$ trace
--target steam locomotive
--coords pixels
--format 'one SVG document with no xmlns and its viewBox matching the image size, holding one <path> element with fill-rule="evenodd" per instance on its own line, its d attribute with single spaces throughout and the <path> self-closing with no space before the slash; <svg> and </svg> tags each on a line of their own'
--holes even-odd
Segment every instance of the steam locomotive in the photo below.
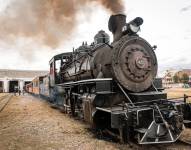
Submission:
<svg viewBox="0 0 191 150">
<path fill-rule="evenodd" d="M 108 26 L 113 35 L 113 41 L 111 44 L 108 34 L 102 30 L 94 37 L 94 41 L 90 46 L 86 43 L 71 52 L 64 53 L 54 56 L 50 61 L 50 70 L 49 75 L 42 77 L 38 77 L 30 84 L 26 86 L 26 90 L 32 93 L 39 95 L 47 99 L 58 108 L 67 113 L 67 112 L 86 121 L 94 128 L 98 130 L 103 131 L 116 136 L 122 142 L 128 142 L 130 138 L 135 140 L 140 144 L 147 144 L 168 143 L 175 142 L 180 136 L 185 126 L 189 126 L 191 119 L 191 105 L 186 103 L 187 95 L 179 99 L 167 99 L 167 94 L 163 91 L 160 80 L 156 78 L 158 66 L 155 52 L 156 46 L 152 46 L 144 39 L 138 36 L 138 32 L 143 22 L 142 18 L 138 17 L 126 24 L 126 16 L 122 14 L 112 15 L 109 20 Z"/>
</svg>

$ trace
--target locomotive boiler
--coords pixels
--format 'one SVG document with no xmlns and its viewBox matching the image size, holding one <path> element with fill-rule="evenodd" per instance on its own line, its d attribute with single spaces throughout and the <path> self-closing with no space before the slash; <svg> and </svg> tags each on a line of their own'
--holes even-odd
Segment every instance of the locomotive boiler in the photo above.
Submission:
<svg viewBox="0 0 191 150">
<path fill-rule="evenodd" d="M 84 44 L 75 51 L 74 57 L 74 61 L 60 69 L 65 71 L 62 75 L 62 82 L 98 78 L 114 78 L 126 89 L 133 92 L 140 92 L 148 89 L 151 85 L 157 73 L 157 60 L 152 46 L 146 41 L 142 38 L 137 35 L 138 30 L 143 21 L 141 18 L 137 18 L 130 22 L 131 23 L 126 24 L 126 15 L 121 15 L 111 16 L 109 22 L 109 29 L 113 34 L 114 42 L 109 46 L 109 37 L 104 31 L 100 31 L 95 37 L 95 47 L 87 46 L 89 45 Z M 137 31 L 131 31 L 129 27 L 136 28 Z"/>
<path fill-rule="evenodd" d="M 167 99 L 167 94 L 163 92 L 159 83 L 156 77 L 158 68 L 157 59 L 154 51 L 157 46 L 152 46 L 144 39 L 137 34 L 143 22 L 142 18 L 138 17 L 126 24 L 126 16 L 122 14 L 112 15 L 109 20 L 108 26 L 113 35 L 113 42 L 110 43 L 109 35 L 102 30 L 94 37 L 94 41 L 90 46 L 85 42 L 78 48 L 73 50 L 73 52 L 64 53 L 54 56 L 50 62 L 50 96 L 51 102 L 61 109 L 65 112 L 70 112 L 73 116 L 77 116 L 83 119 L 91 125 L 94 129 L 116 135 L 122 142 L 128 142 L 130 138 L 135 139 L 140 144 L 166 143 L 175 142 L 179 137 L 184 128 L 185 122 L 191 123 L 187 120 L 191 120 L 191 105 L 186 103 L 186 95 L 183 100 L 178 101 Z"/>
</svg>

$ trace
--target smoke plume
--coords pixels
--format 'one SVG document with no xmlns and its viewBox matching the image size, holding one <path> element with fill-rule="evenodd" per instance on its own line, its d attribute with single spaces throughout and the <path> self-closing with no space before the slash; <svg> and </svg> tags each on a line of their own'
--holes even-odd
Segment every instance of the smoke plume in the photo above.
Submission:
<svg viewBox="0 0 191 150">
<path fill-rule="evenodd" d="M 119 13 L 123 13 L 124 11 L 124 5 L 122 1 L 123 0 L 94 0 L 100 2 L 102 5 L 112 13 L 115 14 Z"/>
<path fill-rule="evenodd" d="M 34 40 L 41 41 L 43 45 L 45 45 L 50 47 L 55 48 L 68 37 L 73 30 L 77 25 L 77 15 L 79 11 L 85 8 L 89 7 L 89 4 L 94 3 L 99 4 L 106 8 L 111 14 L 115 14 L 119 12 L 123 12 L 124 8 L 123 5 L 122 0 L 12 0 L 9 5 L 5 9 L 5 10 L 0 13 L 0 40 L 7 41 L 13 41 L 19 37 L 33 38 Z"/>
</svg>

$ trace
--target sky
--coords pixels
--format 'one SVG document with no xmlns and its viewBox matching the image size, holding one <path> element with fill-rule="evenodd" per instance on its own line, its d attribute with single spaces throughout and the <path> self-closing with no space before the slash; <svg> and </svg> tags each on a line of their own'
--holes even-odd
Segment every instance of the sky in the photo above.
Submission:
<svg viewBox="0 0 191 150">
<path fill-rule="evenodd" d="M 124 0 L 125 9 L 125 13 L 127 16 L 127 22 L 138 16 L 143 18 L 144 22 L 142 26 L 139 35 L 148 41 L 152 45 L 157 45 L 156 54 L 158 59 L 159 69 L 159 75 L 161 75 L 165 69 L 176 69 L 191 68 L 191 0 Z M 108 29 L 108 21 L 110 14 L 104 7 L 98 4 L 92 4 L 83 9 L 79 10 L 77 14 L 77 25 L 69 35 L 55 47 L 49 47 L 48 45 L 44 45 L 38 38 L 33 38 L 20 35 L 14 39 L 13 38 L 5 39 L 0 34 L 0 69 L 46 70 L 49 68 L 48 63 L 51 58 L 56 54 L 65 52 L 72 51 L 73 47 L 76 48 L 81 45 L 83 41 L 87 41 L 90 44 L 93 40 L 94 35 L 101 29 L 105 30 L 110 35 L 112 41 L 112 36 Z M 7 8 L 13 0 L 0 0 L 0 15 L 6 12 Z M 25 15 L 24 11 L 22 15 Z"/>
</svg>

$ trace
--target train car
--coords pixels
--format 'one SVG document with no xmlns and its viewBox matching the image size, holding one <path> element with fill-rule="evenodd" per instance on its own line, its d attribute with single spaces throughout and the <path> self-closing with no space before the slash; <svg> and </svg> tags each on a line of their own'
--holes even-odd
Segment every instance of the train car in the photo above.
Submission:
<svg viewBox="0 0 191 150">
<path fill-rule="evenodd" d="M 33 92 L 32 83 L 33 82 L 26 84 L 25 87 L 25 91 L 28 93 L 32 93 Z"/>
<path fill-rule="evenodd" d="M 78 117 L 86 121 L 94 128 L 102 132 L 106 132 L 116 136 L 123 142 L 127 142 L 131 139 L 135 139 L 140 144 L 148 144 L 171 143 L 178 140 L 185 126 L 191 123 L 191 105 L 186 102 L 188 96 L 178 99 L 167 99 L 167 95 L 162 88 L 161 80 L 156 78 L 158 67 L 158 62 L 154 51 L 157 46 L 152 46 L 144 39 L 137 34 L 143 22 L 142 18 L 138 17 L 126 24 L 126 16 L 122 14 L 117 15 L 112 15 L 109 20 L 108 26 L 113 35 L 113 41 L 111 44 L 109 35 L 102 30 L 95 34 L 94 41 L 91 45 L 83 44 L 72 52 L 64 53 L 54 56 L 50 61 L 50 71 L 49 76 L 33 80 L 33 93 L 48 96 L 50 101 L 65 112 L 70 112 L 73 116 Z M 39 81 L 42 81 L 41 89 L 39 93 Z"/>
<path fill-rule="evenodd" d="M 44 76 L 39 76 L 35 78 L 32 80 L 32 94 L 36 95 L 40 95 L 40 85 L 43 81 Z"/>
<path fill-rule="evenodd" d="M 42 78 L 42 82 L 40 82 L 40 92 L 39 92 L 41 97 L 46 99 L 49 100 L 50 98 L 50 92 L 49 88 L 50 86 L 50 82 L 49 75 L 47 75 Z"/>
</svg>

